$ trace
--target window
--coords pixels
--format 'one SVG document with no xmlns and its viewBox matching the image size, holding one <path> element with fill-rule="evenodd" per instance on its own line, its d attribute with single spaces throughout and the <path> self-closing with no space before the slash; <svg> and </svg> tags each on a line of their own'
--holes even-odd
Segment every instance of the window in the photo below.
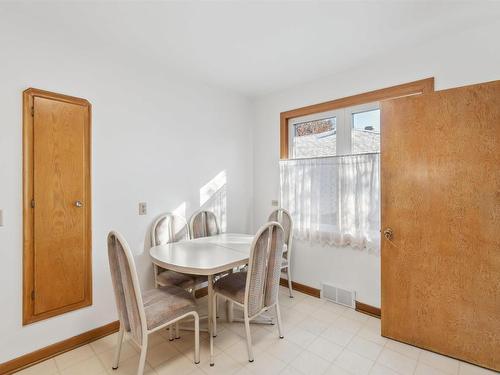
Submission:
<svg viewBox="0 0 500 375">
<path fill-rule="evenodd" d="M 377 251 L 380 225 L 379 220 L 379 185 L 380 113 L 379 102 L 359 105 L 290 118 L 288 122 L 288 141 L 289 159 L 280 161 L 280 197 L 282 206 L 290 211 L 296 223 L 294 233 L 298 239 L 307 240 L 329 245 L 357 247 Z"/>
<path fill-rule="evenodd" d="M 368 105 L 353 107 L 350 111 L 351 144 L 351 153 L 354 154 L 380 152 L 380 110 L 377 102 L 377 104 Z"/>
<path fill-rule="evenodd" d="M 434 79 L 430 78 L 290 110 L 280 113 L 280 205 L 291 213 L 294 223 L 294 236 L 298 239 L 333 246 L 350 246 L 366 249 L 378 253 L 380 240 L 380 185 L 379 181 L 380 163 L 380 104 L 382 100 L 434 92 Z"/>
<path fill-rule="evenodd" d="M 370 153 L 380 151 L 380 111 L 378 102 L 352 107 L 289 119 L 289 158 L 300 158 Z"/>
</svg>

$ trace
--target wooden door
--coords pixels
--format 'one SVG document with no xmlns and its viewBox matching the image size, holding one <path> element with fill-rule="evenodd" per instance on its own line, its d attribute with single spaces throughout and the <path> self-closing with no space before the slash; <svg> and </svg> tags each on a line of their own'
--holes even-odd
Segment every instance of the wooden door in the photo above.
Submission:
<svg viewBox="0 0 500 375">
<path fill-rule="evenodd" d="M 382 238 L 382 335 L 426 349 L 500 371 L 500 81 L 486 83 L 382 102 L 381 178 L 382 194 L 382 229 L 392 228 L 392 240 Z"/>
<path fill-rule="evenodd" d="M 90 193 L 90 105 L 86 100 L 30 89 L 24 93 L 25 107 L 25 256 L 24 268 L 25 286 L 24 324 L 28 323 L 76 309 L 91 304 Z"/>
</svg>

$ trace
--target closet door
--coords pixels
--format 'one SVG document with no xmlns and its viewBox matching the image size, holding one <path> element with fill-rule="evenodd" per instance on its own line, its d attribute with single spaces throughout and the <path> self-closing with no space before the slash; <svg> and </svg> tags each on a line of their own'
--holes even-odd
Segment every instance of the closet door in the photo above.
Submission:
<svg viewBox="0 0 500 375">
<path fill-rule="evenodd" d="M 24 322 L 28 323 L 73 310 L 91 304 L 90 207 L 90 104 L 84 100 L 31 89 L 25 93 L 25 105 L 29 111 L 25 120 L 25 161 L 26 165 L 25 190 L 25 301 Z"/>
<path fill-rule="evenodd" d="M 500 370 L 500 80 L 490 83 L 480 84 L 382 102 L 381 178 L 382 192 L 382 335 L 397 340 L 496 370 Z"/>
</svg>

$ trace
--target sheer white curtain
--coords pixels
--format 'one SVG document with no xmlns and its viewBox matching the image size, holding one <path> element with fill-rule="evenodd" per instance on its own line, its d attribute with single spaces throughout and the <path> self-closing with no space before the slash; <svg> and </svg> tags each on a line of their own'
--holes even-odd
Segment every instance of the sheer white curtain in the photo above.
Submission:
<svg viewBox="0 0 500 375">
<path fill-rule="evenodd" d="M 289 210 L 294 220 L 294 234 L 296 238 L 330 245 L 341 246 L 349 245 L 356 248 L 379 252 L 380 228 L 380 206 L 379 153 L 289 160 L 280 161 L 281 203 L 283 207 Z"/>
</svg>

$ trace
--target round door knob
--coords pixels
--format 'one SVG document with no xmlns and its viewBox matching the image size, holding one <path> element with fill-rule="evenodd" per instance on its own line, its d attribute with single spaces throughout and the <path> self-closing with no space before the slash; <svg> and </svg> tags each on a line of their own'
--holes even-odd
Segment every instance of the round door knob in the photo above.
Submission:
<svg viewBox="0 0 500 375">
<path fill-rule="evenodd" d="M 389 240 L 392 240 L 393 236 L 393 229 L 389 227 L 387 228 L 383 231 L 383 233 L 384 237 Z"/>
<path fill-rule="evenodd" d="M 78 201 L 75 201 L 74 205 L 79 208 L 82 207 L 83 207 L 83 203 L 82 202 L 77 200 Z"/>
</svg>

